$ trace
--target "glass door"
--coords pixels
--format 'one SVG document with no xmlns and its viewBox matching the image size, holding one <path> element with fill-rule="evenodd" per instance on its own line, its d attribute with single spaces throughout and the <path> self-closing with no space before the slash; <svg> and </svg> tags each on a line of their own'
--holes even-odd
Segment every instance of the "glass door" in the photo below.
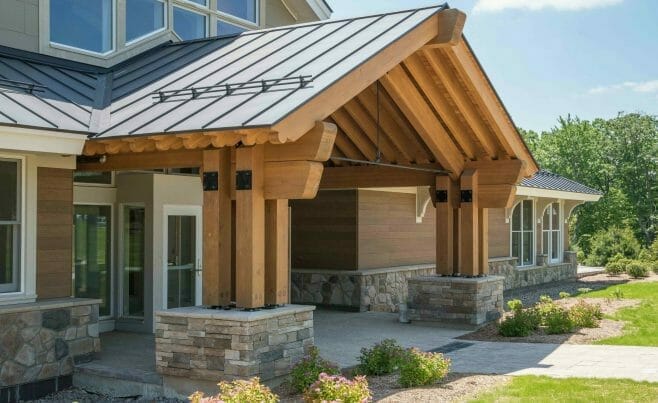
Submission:
<svg viewBox="0 0 658 403">
<path fill-rule="evenodd" d="M 123 215 L 123 219 L 122 250 L 123 254 L 122 293 L 122 313 L 124 317 L 143 318 L 145 309 L 145 231 L 146 227 L 145 218 L 145 208 L 134 206 L 124 206 Z"/>
<path fill-rule="evenodd" d="M 99 308 L 99 316 L 111 316 L 111 205 L 75 205 L 74 210 L 74 296 L 84 298 L 95 298 L 103 300 Z"/>
<path fill-rule="evenodd" d="M 170 210 L 166 216 L 166 238 L 165 242 L 166 264 L 165 270 L 166 276 L 166 299 L 167 309 L 197 305 L 201 304 L 201 264 L 199 243 L 200 237 L 199 213 L 192 211 L 188 212 L 178 209 Z"/>
<path fill-rule="evenodd" d="M 556 263 L 560 261 L 560 230 L 559 203 L 553 203 L 546 207 L 544 212 L 542 221 L 543 225 L 543 252 L 548 255 L 549 261 L 552 263 Z"/>
</svg>

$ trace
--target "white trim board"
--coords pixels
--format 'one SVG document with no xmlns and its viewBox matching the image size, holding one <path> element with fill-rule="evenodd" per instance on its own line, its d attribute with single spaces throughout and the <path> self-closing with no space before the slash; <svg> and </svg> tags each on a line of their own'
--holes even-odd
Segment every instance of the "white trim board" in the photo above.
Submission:
<svg viewBox="0 0 658 403">
<path fill-rule="evenodd" d="M 69 155 L 81 155 L 87 136 L 84 134 L 76 134 L 53 131 L 14 127 L 4 126 L 0 126 L 0 149 L 15 151 L 49 153 Z"/>
<path fill-rule="evenodd" d="M 597 201 L 603 196 L 601 195 L 555 190 L 521 186 L 517 186 L 516 196 L 521 196 L 551 198 L 567 200 L 588 201 Z"/>
</svg>

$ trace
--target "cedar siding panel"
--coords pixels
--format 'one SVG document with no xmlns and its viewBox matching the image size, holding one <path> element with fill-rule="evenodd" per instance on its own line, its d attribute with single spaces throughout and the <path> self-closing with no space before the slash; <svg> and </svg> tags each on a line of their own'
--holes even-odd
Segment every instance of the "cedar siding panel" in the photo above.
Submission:
<svg viewBox="0 0 658 403">
<path fill-rule="evenodd" d="M 37 291 L 39 299 L 66 297 L 71 296 L 72 244 L 73 190 L 72 169 L 38 168 L 37 179 Z"/>
<path fill-rule="evenodd" d="M 359 206 L 359 269 L 366 269 L 431 263 L 435 262 L 435 210 L 433 206 L 428 206 L 424 217 L 421 223 L 416 223 L 416 194 L 364 190 L 359 190 L 358 196 Z"/>
<path fill-rule="evenodd" d="M 341 190 L 339 191 L 320 191 L 315 199 L 309 200 L 291 200 L 291 262 L 293 268 L 344 270 L 357 270 L 357 190 Z"/>
<path fill-rule="evenodd" d="M 489 257 L 508 257 L 510 254 L 510 230 L 509 225 L 505 220 L 505 209 L 499 208 L 490 208 L 489 211 Z"/>
</svg>

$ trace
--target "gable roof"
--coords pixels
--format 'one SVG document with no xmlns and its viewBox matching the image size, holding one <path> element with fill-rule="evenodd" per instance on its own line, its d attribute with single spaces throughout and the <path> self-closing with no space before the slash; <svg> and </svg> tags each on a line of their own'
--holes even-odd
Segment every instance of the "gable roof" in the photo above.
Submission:
<svg viewBox="0 0 658 403">
<path fill-rule="evenodd" d="M 519 186 L 541 189 L 552 190 L 567 192 L 595 195 L 603 195 L 602 192 L 575 181 L 553 173 L 544 170 L 540 170 L 533 176 L 529 178 L 525 178 L 520 182 Z"/>
</svg>

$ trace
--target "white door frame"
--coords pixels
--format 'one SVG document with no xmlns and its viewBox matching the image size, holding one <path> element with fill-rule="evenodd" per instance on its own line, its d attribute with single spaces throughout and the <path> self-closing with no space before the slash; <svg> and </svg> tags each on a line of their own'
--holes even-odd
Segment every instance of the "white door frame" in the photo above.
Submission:
<svg viewBox="0 0 658 403">
<path fill-rule="evenodd" d="M 196 266 L 196 274 L 195 305 L 202 305 L 202 273 L 203 263 L 202 259 L 203 247 L 202 212 L 202 207 L 195 205 L 163 205 L 162 257 L 163 267 L 159 268 L 162 270 L 162 307 L 167 310 L 168 286 L 168 275 L 166 266 L 168 259 L 168 216 L 193 216 L 196 220 L 196 255 L 197 259 Z"/>
</svg>

